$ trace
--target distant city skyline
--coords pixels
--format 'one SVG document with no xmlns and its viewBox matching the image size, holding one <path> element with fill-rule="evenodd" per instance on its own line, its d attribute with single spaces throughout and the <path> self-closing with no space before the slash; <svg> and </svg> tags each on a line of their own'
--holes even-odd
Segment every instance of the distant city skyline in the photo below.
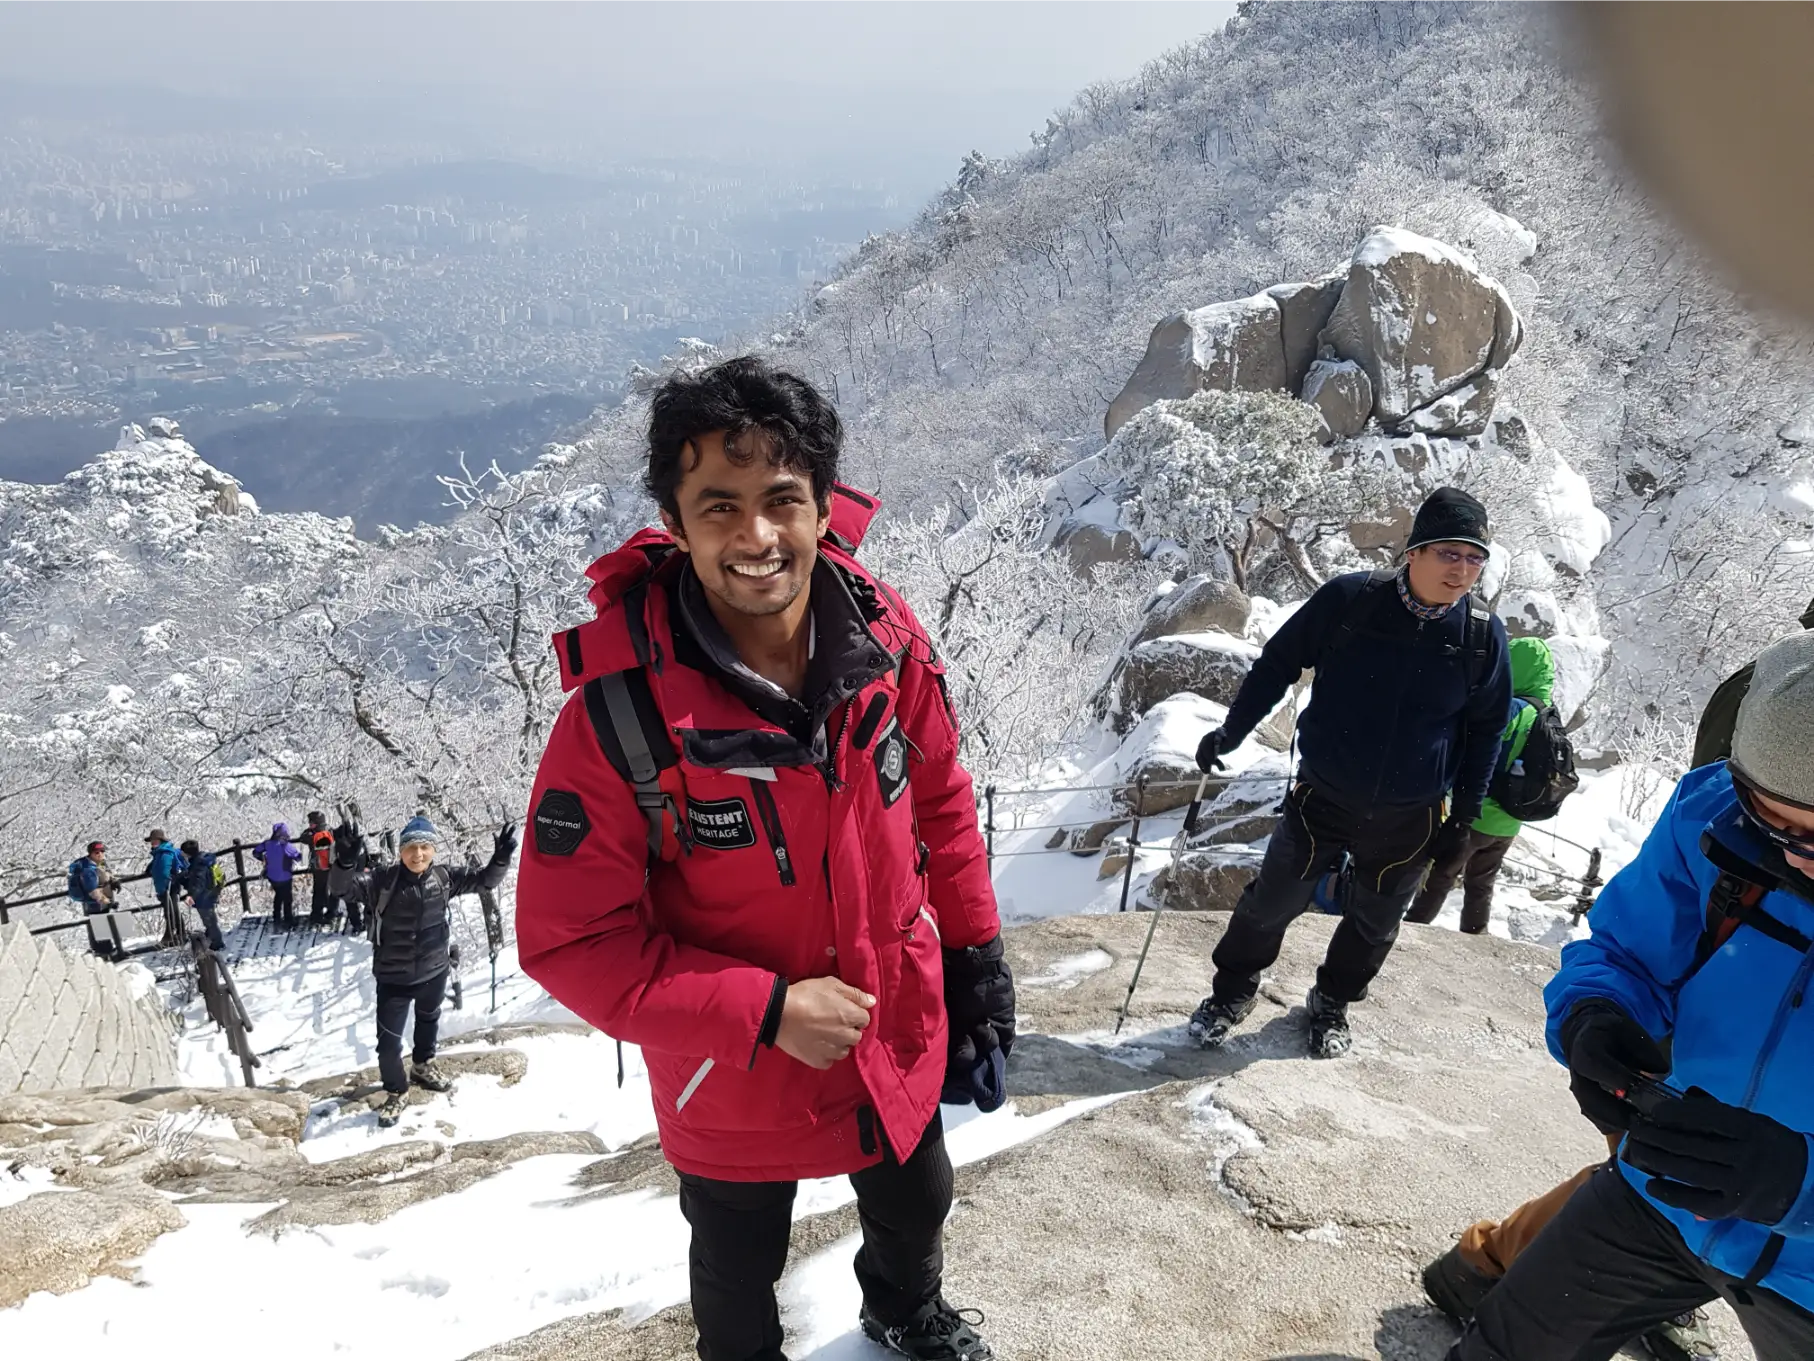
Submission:
<svg viewBox="0 0 1814 1361">
<path fill-rule="evenodd" d="M 135 3 L 0 3 L 0 78 L 46 84 L 162 87 L 202 96 L 376 100 L 418 117 L 483 126 L 494 138 L 539 137 L 595 142 L 614 154 L 689 156 L 771 165 L 810 164 L 884 178 L 912 193 L 926 193 L 954 175 L 959 157 L 974 147 L 994 157 L 1020 152 L 1049 115 L 1090 82 L 1124 78 L 1167 49 L 1218 27 L 1234 12 L 1232 0 L 1100 3 L 897 3 L 496 3 L 173 3 L 139 0 Z"/>
</svg>

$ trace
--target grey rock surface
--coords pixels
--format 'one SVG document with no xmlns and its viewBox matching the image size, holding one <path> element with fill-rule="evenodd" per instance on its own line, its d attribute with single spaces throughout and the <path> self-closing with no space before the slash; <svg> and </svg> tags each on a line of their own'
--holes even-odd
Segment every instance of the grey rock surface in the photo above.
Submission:
<svg viewBox="0 0 1814 1361">
<path fill-rule="evenodd" d="M 1368 1000 L 1355 1007 L 1356 1049 L 1342 1061 L 1306 1059 L 1302 1003 L 1334 921 L 1307 917 L 1294 924 L 1256 1012 L 1225 1050 L 1210 1054 L 1187 1041 L 1183 1023 L 1209 983 L 1209 956 L 1227 918 L 1217 913 L 1161 917 L 1127 1030 L 1117 1045 L 1110 1035 L 1150 914 L 1060 918 L 1008 930 L 1008 953 L 1018 976 L 1036 978 L 1061 962 L 1100 950 L 1114 963 L 1066 988 L 1023 988 L 1009 1091 L 1023 1113 L 1084 1096 L 1113 1099 L 1047 1135 L 962 1170 L 947 1234 L 946 1295 L 987 1315 L 986 1333 L 1003 1361 L 1140 1361 L 1214 1357 L 1237 1361 L 1441 1361 L 1455 1331 L 1422 1297 L 1417 1273 L 1472 1220 L 1501 1214 L 1604 1155 L 1604 1144 L 1576 1111 L 1562 1071 L 1543 1050 L 1541 988 L 1556 964 L 1553 950 L 1409 925 Z M 668 1310 L 632 1328 L 613 1313 L 570 1320 L 478 1354 L 485 1361 L 681 1361 L 692 1354 L 686 1309 Z M 794 1225 L 794 1266 L 850 1222 L 846 1212 Z M 1715 1313 L 1726 1361 L 1750 1358 L 1724 1306 Z"/>
<path fill-rule="evenodd" d="M 1376 228 L 1356 249 L 1342 294 L 1320 339 L 1340 358 L 1358 363 L 1367 373 L 1373 388 L 1375 413 L 1384 424 L 1396 423 L 1484 371 L 1495 353 L 1507 350 L 1497 337 L 1501 290 L 1446 246 L 1410 232 Z"/>
<path fill-rule="evenodd" d="M 1280 307 L 1281 346 L 1285 370 L 1285 390 L 1297 393 L 1303 386 L 1318 351 L 1319 337 L 1339 300 L 1347 276 L 1344 268 L 1317 281 L 1280 284 L 1265 291 Z"/>
<path fill-rule="evenodd" d="M 1205 575 L 1194 575 L 1180 582 L 1171 590 L 1152 601 L 1141 620 L 1134 641 L 1140 643 L 1167 636 L 1214 631 L 1241 638 L 1252 610 L 1250 598 L 1234 584 Z"/>
<path fill-rule="evenodd" d="M 1316 408 L 1323 421 L 1325 443 L 1358 435 L 1365 427 L 1373 409 L 1373 387 L 1365 369 L 1352 360 L 1317 360 L 1309 368 L 1301 387 L 1301 399 Z"/>
<path fill-rule="evenodd" d="M 1216 632 L 1205 632 L 1163 637 L 1135 645 L 1126 654 L 1119 678 L 1119 711 L 1125 721 L 1139 717 L 1173 695 L 1189 692 L 1224 705 L 1231 703 L 1261 650 L 1255 645 L 1233 636 Z"/>
<path fill-rule="evenodd" d="M 38 1290 L 61 1294 L 80 1288 L 96 1275 L 110 1274 L 132 1279 L 128 1263 L 146 1250 L 160 1235 L 182 1227 L 186 1221 L 175 1205 L 160 1196 L 147 1192 L 43 1191 L 0 1209 L 0 1310 L 16 1305 Z"/>
<path fill-rule="evenodd" d="M 1097 524 L 1086 522 L 1072 522 L 1062 526 L 1054 540 L 1054 547 L 1063 552 L 1070 566 L 1078 575 L 1087 577 L 1092 567 L 1102 564 L 1138 561 L 1141 557 L 1140 542 L 1132 532 L 1119 529 L 1111 531 Z"/>
<path fill-rule="evenodd" d="M 1119 394 L 1112 400 L 1105 419 L 1105 438 L 1111 438 L 1135 413 L 1161 399 L 1182 399 L 1204 390 L 1239 391 L 1286 390 L 1289 384 L 1281 331 L 1281 311 L 1277 299 L 1264 293 L 1248 298 L 1212 304 L 1163 319 L 1153 329 L 1145 353 Z"/>
</svg>

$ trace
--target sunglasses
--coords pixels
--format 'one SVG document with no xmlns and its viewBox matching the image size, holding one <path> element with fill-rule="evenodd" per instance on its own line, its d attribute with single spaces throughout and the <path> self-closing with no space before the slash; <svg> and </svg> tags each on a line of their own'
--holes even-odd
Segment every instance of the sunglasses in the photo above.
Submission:
<svg viewBox="0 0 1814 1361">
<path fill-rule="evenodd" d="M 1780 850 L 1801 858 L 1814 859 L 1814 833 L 1799 833 L 1783 829 L 1767 818 L 1755 803 L 1756 790 L 1746 781 L 1735 774 L 1733 778 L 1734 789 L 1742 812 L 1751 826 Z"/>
<path fill-rule="evenodd" d="M 1459 563 L 1463 563 L 1476 570 L 1482 569 L 1488 561 L 1487 555 L 1476 552 L 1467 552 L 1447 547 L 1435 547 L 1430 550 L 1438 560 L 1446 566 L 1453 566 Z"/>
</svg>

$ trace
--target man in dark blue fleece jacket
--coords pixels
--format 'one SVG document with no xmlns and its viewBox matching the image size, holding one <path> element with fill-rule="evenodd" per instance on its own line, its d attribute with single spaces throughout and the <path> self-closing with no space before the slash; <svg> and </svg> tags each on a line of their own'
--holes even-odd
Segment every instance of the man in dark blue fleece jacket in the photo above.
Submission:
<svg viewBox="0 0 1814 1361">
<path fill-rule="evenodd" d="M 1416 514 L 1404 564 L 1396 574 L 1355 573 L 1333 579 L 1315 592 L 1269 641 L 1229 708 L 1224 725 L 1204 737 L 1197 758 L 1205 772 L 1215 768 L 1279 702 L 1307 667 L 1316 671 L 1310 701 L 1298 724 L 1301 765 L 1257 877 L 1245 888 L 1215 954 L 1212 992 L 1194 1012 L 1189 1029 L 1206 1047 L 1218 1047 L 1254 1007 L 1261 975 L 1277 959 L 1288 924 L 1309 907 L 1318 879 L 1351 856 L 1351 879 L 1343 914 L 1307 1001 L 1312 1055 L 1334 1058 L 1350 1046 L 1347 1005 L 1362 998 L 1392 947 L 1403 915 L 1431 860 L 1462 838 L 1482 809 L 1512 698 L 1504 625 L 1469 594 L 1486 562 L 1490 534 L 1486 509 L 1465 491 L 1444 487 L 1432 493 Z"/>
</svg>

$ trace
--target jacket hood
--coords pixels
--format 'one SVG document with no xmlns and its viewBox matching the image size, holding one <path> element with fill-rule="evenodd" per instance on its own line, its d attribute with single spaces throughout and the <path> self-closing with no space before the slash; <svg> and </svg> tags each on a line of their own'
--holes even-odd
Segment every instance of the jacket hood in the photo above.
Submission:
<svg viewBox="0 0 1814 1361">
<path fill-rule="evenodd" d="M 645 611 L 647 587 L 652 582 L 677 576 L 680 564 L 676 541 L 664 529 L 646 528 L 592 563 L 584 573 L 592 584 L 587 595 L 597 614 L 592 621 L 553 635 L 552 642 L 560 666 L 563 691 L 572 690 L 594 677 L 646 665 L 660 665 L 659 647 L 652 643 Z M 819 543 L 820 553 L 866 576 L 852 557 L 881 506 L 875 497 L 835 483 L 830 498 L 830 523 Z"/>
<path fill-rule="evenodd" d="M 290 833 L 287 823 L 280 822 L 275 824 L 272 829 L 272 837 L 275 839 L 289 839 Z"/>
<path fill-rule="evenodd" d="M 1555 678 L 1555 665 L 1552 651 L 1544 640 L 1532 636 L 1509 639 L 1508 651 L 1513 696 L 1531 700 L 1540 706 L 1551 703 Z"/>
</svg>

